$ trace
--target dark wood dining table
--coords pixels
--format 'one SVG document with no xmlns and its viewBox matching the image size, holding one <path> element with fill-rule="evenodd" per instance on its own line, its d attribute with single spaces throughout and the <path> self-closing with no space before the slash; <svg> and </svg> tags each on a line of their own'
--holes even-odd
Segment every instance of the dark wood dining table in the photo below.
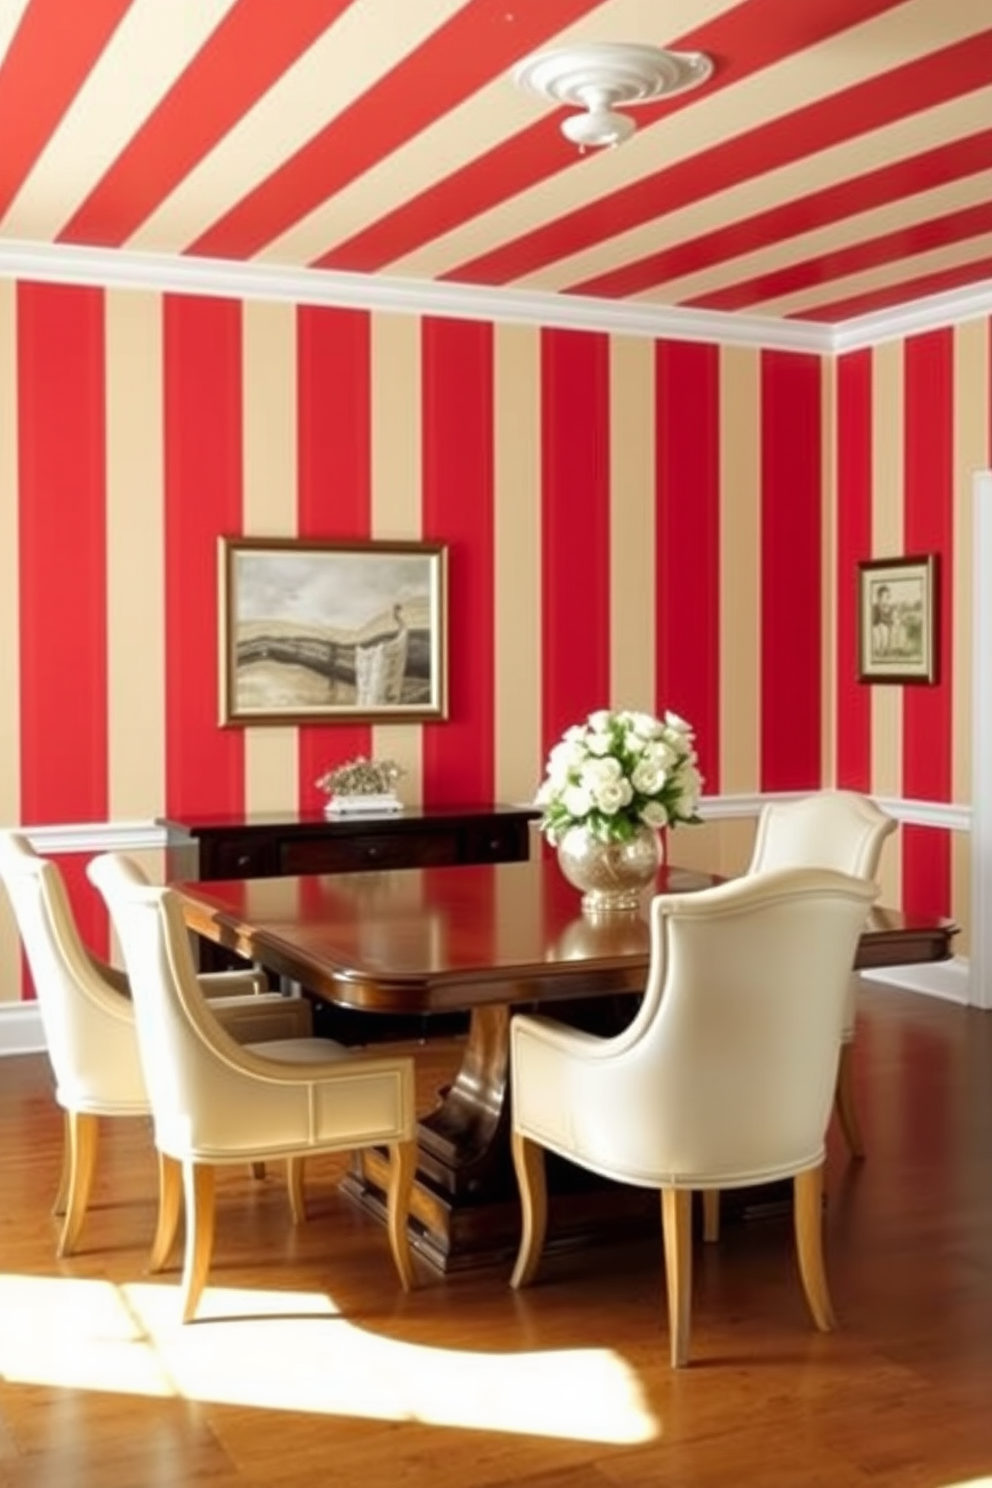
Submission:
<svg viewBox="0 0 992 1488">
<path fill-rule="evenodd" d="M 618 1031 L 632 1015 L 646 978 L 650 952 L 647 890 L 641 911 L 592 919 L 582 915 L 578 894 L 563 878 L 555 861 L 544 855 L 519 863 L 176 883 L 190 929 L 303 988 L 310 997 L 366 1013 L 410 1015 L 463 1011 L 470 1016 L 459 1069 L 419 1124 L 419 1161 L 411 1209 L 412 1242 L 422 1256 L 444 1273 L 512 1257 L 519 1239 L 519 1209 L 509 1149 L 509 1021 L 515 1011 L 534 1008 L 604 1032 Z M 571 1246 L 643 1221 L 647 1200 L 654 1215 L 657 1195 L 609 1186 L 552 1159 L 549 1169 L 549 1248 Z M 856 965 L 864 969 L 947 959 L 956 927 L 949 919 L 919 917 L 876 906 L 862 937 Z M 374 1151 L 356 1158 L 343 1189 L 367 1210 L 384 1218 L 385 1157 Z M 721 881 L 716 875 L 665 865 L 652 892 L 694 892 Z"/>
</svg>

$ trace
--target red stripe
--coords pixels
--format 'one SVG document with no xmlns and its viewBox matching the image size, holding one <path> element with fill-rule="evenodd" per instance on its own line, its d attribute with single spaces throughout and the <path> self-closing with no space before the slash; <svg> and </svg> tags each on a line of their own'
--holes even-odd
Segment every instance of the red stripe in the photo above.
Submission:
<svg viewBox="0 0 992 1488">
<path fill-rule="evenodd" d="M 368 539 L 371 527 L 370 387 L 370 320 L 367 312 L 303 306 L 297 310 L 297 351 L 299 530 L 301 537 L 359 540 Z M 330 766 L 372 752 L 370 725 L 341 723 L 327 726 L 304 726 L 299 729 L 299 802 L 302 810 L 318 807 L 325 799 L 313 783 Z"/>
<path fill-rule="evenodd" d="M 127 240 L 163 200 L 352 2 L 352 0 L 296 0 L 279 8 L 277 25 L 273 25 L 273 0 L 241 0 L 223 20 L 59 234 L 57 240 L 118 246 Z"/>
<path fill-rule="evenodd" d="M 31 0 L 0 67 L 0 218 L 4 214 L 130 5 L 129 0 Z"/>
<path fill-rule="evenodd" d="M 104 418 L 105 386 L 104 297 L 100 290 L 22 283 L 17 290 L 19 512 L 21 814 L 25 823 L 105 821 L 108 807 L 107 761 L 106 466 Z"/>
<path fill-rule="evenodd" d="M 429 804 L 452 804 L 468 800 L 492 800 L 495 780 L 495 648 L 493 439 L 493 332 L 490 324 L 426 318 L 422 327 L 423 385 L 423 532 L 425 539 L 449 544 L 449 717 L 446 723 L 425 726 L 423 737 L 424 799 Z"/>
<path fill-rule="evenodd" d="M 992 31 L 956 44 L 726 140 L 714 148 L 653 173 L 456 268 L 446 278 L 494 285 L 514 281 L 558 260 L 656 219 L 660 201 L 669 212 L 953 98 L 957 98 L 992 82 Z M 745 32 L 759 21 L 757 4 L 738 6 L 713 26 L 736 19 L 742 31 L 736 48 L 749 58 L 748 73 L 787 55 L 799 46 L 813 44 L 824 32 L 824 13 L 807 6 L 792 6 L 787 14 L 797 25 L 803 17 L 810 33 L 805 39 L 778 32 L 784 16 L 781 5 L 767 0 L 772 11 L 758 40 Z M 830 34 L 867 15 L 865 5 L 849 0 L 830 8 Z M 708 97 L 722 74 L 704 89 Z M 703 27 L 699 34 L 707 37 L 711 28 Z M 688 102 L 703 95 L 689 93 Z M 762 46 L 760 59 L 754 48 Z"/>
<path fill-rule="evenodd" d="M 656 345 L 657 511 L 656 546 L 656 628 L 657 708 L 672 708 L 695 726 L 707 794 L 719 792 L 720 726 L 719 693 L 720 660 L 719 483 L 719 348 L 701 344 L 661 341 Z"/>
<path fill-rule="evenodd" d="M 164 301 L 164 372 L 166 783 L 167 811 L 172 816 L 239 813 L 244 809 L 244 758 L 242 729 L 219 727 L 217 535 L 239 535 L 242 529 L 241 306 L 235 302 L 168 295 Z"/>
<path fill-rule="evenodd" d="M 909 271 L 909 265 L 894 265 L 889 282 L 884 286 L 842 299 L 819 303 L 798 313 L 800 319 L 831 323 L 874 312 L 893 306 L 903 306 L 915 300 L 961 287 L 970 288 L 992 277 L 992 257 L 987 257 L 894 283 L 895 276 Z"/>
<path fill-rule="evenodd" d="M 189 252 L 240 259 L 251 257 L 296 222 L 508 68 L 528 50 L 595 7 L 599 0 L 541 0 L 541 6 L 519 6 L 509 13 L 505 0 L 475 0 L 462 8 L 421 45 L 342 112 L 196 240 Z"/>
<path fill-rule="evenodd" d="M 761 788 L 766 791 L 817 788 L 821 782 L 821 472 L 821 364 L 816 357 L 768 350 L 761 358 L 762 524 L 761 551 Z"/>
<path fill-rule="evenodd" d="M 609 490 L 609 345 L 606 336 L 554 329 L 541 332 L 542 377 L 541 433 L 542 445 L 542 716 L 544 749 L 549 749 L 567 727 L 582 720 L 590 711 L 609 704 L 610 555 Z"/>
<path fill-rule="evenodd" d="M 727 311 L 743 309 L 829 281 L 833 281 L 885 264 L 899 266 L 904 273 L 907 266 L 903 261 L 916 255 L 952 244 L 963 244 L 992 230 L 992 204 L 983 202 L 927 221 L 913 223 L 889 233 L 825 253 L 684 301 L 688 305 Z"/>
<path fill-rule="evenodd" d="M 857 587 L 858 561 L 871 557 L 873 372 L 872 352 L 864 350 L 839 358 L 837 365 L 837 482 L 836 703 L 837 713 L 836 736 L 837 786 L 865 792 L 871 788 L 871 714 L 870 687 L 857 681 L 858 661 Z"/>
<path fill-rule="evenodd" d="M 953 436 L 954 417 L 953 330 L 946 329 L 908 339 L 905 345 L 905 477 L 904 536 L 907 554 L 935 553 L 938 557 L 939 645 L 939 680 L 936 686 L 907 686 L 904 690 L 903 721 L 903 793 L 907 798 L 943 802 L 952 799 L 952 659 L 953 651 L 951 578 L 954 554 L 953 511 L 954 473 Z M 908 826 L 903 829 L 903 905 L 908 910 L 948 915 L 951 901 L 950 835 L 947 831 Z"/>
<path fill-rule="evenodd" d="M 573 292 L 616 298 L 635 295 L 670 281 L 821 228 L 824 223 L 836 224 L 856 214 L 992 168 L 992 130 L 986 130 L 810 193 L 728 225 L 675 244 L 622 267 L 571 286 Z"/>
</svg>

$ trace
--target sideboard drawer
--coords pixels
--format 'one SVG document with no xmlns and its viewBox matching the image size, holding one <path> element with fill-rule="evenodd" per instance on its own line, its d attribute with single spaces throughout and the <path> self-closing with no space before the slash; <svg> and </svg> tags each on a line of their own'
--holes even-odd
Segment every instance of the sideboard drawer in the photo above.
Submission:
<svg viewBox="0 0 992 1488">
<path fill-rule="evenodd" d="M 274 876 L 280 872 L 275 842 L 246 835 L 241 837 L 231 836 L 211 843 L 209 847 L 209 863 L 202 877 L 221 879 L 252 878 Z"/>
<path fill-rule="evenodd" d="M 333 838 L 288 839 L 280 844 L 280 865 L 277 871 L 285 875 L 451 865 L 459 861 L 459 836 L 454 830 L 420 830 L 391 834 L 380 832 Z"/>
<path fill-rule="evenodd" d="M 494 818 L 466 826 L 462 835 L 462 861 L 469 863 L 490 863 L 520 861 L 526 860 L 530 853 L 530 840 L 527 820 L 519 821 Z"/>
</svg>

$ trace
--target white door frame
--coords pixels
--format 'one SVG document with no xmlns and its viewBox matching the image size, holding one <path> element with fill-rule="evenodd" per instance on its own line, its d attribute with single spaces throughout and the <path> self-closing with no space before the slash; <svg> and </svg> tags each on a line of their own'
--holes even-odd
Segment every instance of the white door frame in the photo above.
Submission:
<svg viewBox="0 0 992 1488">
<path fill-rule="evenodd" d="M 973 477 L 973 612 L 974 618 L 972 692 L 973 722 L 971 849 L 971 922 L 969 994 L 970 1005 L 992 1009 L 992 471 L 979 471 Z"/>
</svg>

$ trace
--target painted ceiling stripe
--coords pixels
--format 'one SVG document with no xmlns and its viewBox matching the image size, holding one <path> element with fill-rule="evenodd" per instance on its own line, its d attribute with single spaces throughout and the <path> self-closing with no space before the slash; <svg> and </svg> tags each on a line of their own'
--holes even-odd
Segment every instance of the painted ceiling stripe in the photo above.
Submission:
<svg viewBox="0 0 992 1488">
<path fill-rule="evenodd" d="M 703 199 L 735 182 L 807 157 L 844 139 L 865 135 L 909 113 L 935 105 L 955 95 L 987 86 L 992 80 L 992 31 L 984 32 L 981 46 L 970 36 L 934 54 L 923 56 L 870 80 L 735 135 L 725 136 L 712 148 L 652 174 L 618 192 L 603 197 L 450 272 L 441 277 L 493 284 L 519 281 L 540 266 L 614 232 L 651 220 L 662 200 L 672 208 Z"/>
<path fill-rule="evenodd" d="M 133 0 L 130 8 L 78 91 L 9 210 L 3 228 L 13 236 L 49 239 L 58 234 L 68 214 L 126 146 L 128 139 L 190 61 L 236 0 L 202 0 L 192 11 L 183 6 L 163 6 L 159 0 Z"/>
<path fill-rule="evenodd" d="M 666 281 L 666 294 L 685 306 L 704 296 L 733 295 L 739 286 L 809 261 L 814 264 L 810 284 L 824 284 L 831 275 L 826 260 L 846 249 L 880 238 L 888 238 L 937 216 L 950 216 L 987 201 L 992 187 L 992 173 L 985 171 L 910 197 L 903 197 L 847 219 L 841 218 L 835 223 L 825 218 L 823 226 L 776 243 L 772 239 L 766 246 L 717 267 Z M 773 298 L 766 292 L 762 298 Z"/>
<path fill-rule="evenodd" d="M 424 43 L 320 131 L 309 142 L 189 246 L 192 252 L 215 256 L 249 257 L 317 204 L 456 104 L 577 16 L 592 8 L 596 0 L 542 0 L 541 6 L 522 7 L 519 14 L 507 12 L 506 0 L 478 0 L 457 12 Z"/>
<path fill-rule="evenodd" d="M 843 248 L 784 266 L 776 271 L 737 283 L 722 291 L 701 295 L 687 303 L 714 309 L 728 310 L 759 307 L 764 301 L 838 279 L 870 267 L 896 265 L 903 259 L 932 249 L 961 243 L 992 230 L 992 201 L 988 201 L 988 190 L 992 183 L 991 177 L 984 179 L 983 201 L 968 207 L 931 218 L 925 222 L 908 223 L 891 233 L 853 243 Z"/>
<path fill-rule="evenodd" d="M 375 81 L 381 71 L 398 67 L 409 50 L 420 48 L 425 38 L 465 0 L 417 0 L 416 6 L 405 5 L 394 14 L 390 26 L 372 30 L 380 0 L 354 0 L 333 25 L 322 34 L 192 170 L 128 240 L 128 246 L 146 250 L 182 252 L 288 160 L 294 158 L 327 124 L 329 118 L 341 113 Z"/>
<path fill-rule="evenodd" d="M 360 269 L 365 261 L 380 265 L 472 218 L 492 204 L 488 162 L 493 159 L 505 173 L 507 150 L 523 182 L 541 177 L 576 161 L 575 149 L 562 139 L 546 105 L 514 86 L 508 66 L 484 87 L 390 155 L 315 214 L 323 227 L 318 240 L 314 226 L 301 244 L 292 233 L 270 245 L 272 253 L 289 252 L 290 259 L 325 266 L 338 263 Z M 554 47 L 615 41 L 617 37 L 637 36 L 656 41 L 657 16 L 640 0 L 609 0 L 552 37 Z M 693 15 L 701 22 L 727 9 L 732 0 L 694 0 Z M 374 199 L 375 207 L 356 219 L 348 199 L 357 190 Z M 613 167 L 625 170 L 624 156 L 613 154 Z M 535 140 L 553 145 L 534 156 Z M 396 202 L 395 208 L 383 214 L 382 201 Z"/>
<path fill-rule="evenodd" d="M 662 284 L 670 294 L 671 282 L 688 274 L 698 274 L 714 266 L 765 248 L 768 244 L 785 245 L 795 237 L 826 224 L 834 225 L 886 203 L 902 201 L 944 183 L 987 170 L 992 164 L 992 128 L 962 139 L 957 138 L 899 161 L 889 136 L 897 131 L 886 131 L 879 139 L 887 164 L 873 170 L 859 169 L 854 149 L 828 152 L 842 157 L 851 174 L 819 190 L 807 191 L 751 216 L 738 217 L 725 202 L 718 217 L 727 224 L 692 237 L 666 219 L 664 226 L 675 233 L 667 246 L 651 255 L 600 276 L 571 284 L 574 292 L 611 297 L 642 295 Z M 791 168 L 798 184 L 815 172 L 817 163 L 804 161 Z M 924 114 L 932 137 L 934 110 Z M 992 118 L 992 91 L 986 96 Z M 956 122 L 960 110 L 952 110 Z"/>
<path fill-rule="evenodd" d="M 428 237 L 447 229 L 437 218 L 433 189 L 442 177 L 449 184 L 453 176 L 471 176 L 470 165 L 477 157 L 490 155 L 507 136 L 523 135 L 547 109 L 514 85 L 505 70 L 447 113 L 410 138 L 267 245 L 257 257 L 278 262 L 318 263 L 326 253 L 346 258 L 354 251 L 354 267 L 360 269 L 362 257 L 374 243 L 375 262 L 386 261 L 405 249 L 402 240 L 396 252 L 379 242 L 380 223 L 387 239 L 397 231 L 403 236 L 406 205 L 426 211 L 425 232 Z M 609 0 L 555 35 L 554 46 L 610 41 L 620 36 L 649 35 L 656 22 L 644 0 Z M 446 192 L 453 226 L 473 215 L 472 205 L 457 189 Z M 693 13 L 701 19 L 726 9 L 731 0 L 693 0 Z M 400 204 L 383 216 L 383 202 Z"/>
<path fill-rule="evenodd" d="M 48 141 L 77 91 L 129 7 L 130 0 L 38 0 L 32 0 L 0 66 L 0 222 L 31 169 L 40 151 Z"/>
<path fill-rule="evenodd" d="M 838 0 L 827 15 L 799 6 L 788 10 L 789 27 L 782 27 L 782 9 L 772 0 L 755 0 L 677 40 L 680 47 L 698 47 L 719 59 L 733 58 L 719 67 L 704 89 L 639 109 L 640 128 L 621 153 L 623 168 L 639 175 L 616 190 L 605 191 L 605 182 L 612 179 L 609 155 L 580 158 L 571 150 L 561 153 L 561 137 L 553 120 L 548 120 L 548 150 L 554 140 L 556 165 L 574 169 L 504 212 L 509 235 L 503 246 L 465 261 L 465 248 L 458 240 L 444 246 L 443 262 L 433 242 L 426 253 L 393 265 L 401 271 L 500 284 L 521 279 L 559 258 L 657 216 L 659 201 L 669 202 L 670 170 L 687 169 L 693 178 L 700 168 L 706 182 L 706 163 L 725 141 L 741 133 L 741 116 L 778 119 L 788 101 L 778 97 L 782 78 L 801 73 L 793 86 L 802 98 L 823 86 L 811 50 L 864 18 L 867 6 L 854 0 Z M 604 176 L 604 193 L 587 205 L 575 206 L 576 200 L 587 201 L 595 172 Z M 647 162 L 655 162 L 661 147 L 674 166 L 644 171 Z M 891 0 L 869 0 L 871 14 L 891 9 Z M 502 223 L 489 218 L 483 242 L 490 241 Z M 518 189 L 517 182 L 499 182 L 503 200 Z M 825 46 L 820 68 L 831 65 L 831 49 Z M 533 224 L 530 231 L 520 232 L 529 216 Z M 812 68 L 815 85 L 806 81 Z M 841 77 L 850 75 L 847 61 Z M 702 189 L 684 199 L 706 194 Z"/>
<path fill-rule="evenodd" d="M 700 48 L 719 59 L 733 56 L 733 65 L 722 65 L 704 90 L 638 108 L 639 130 L 622 150 L 580 155 L 560 134 L 561 111 L 541 116 L 530 129 L 508 139 L 491 154 L 437 185 L 384 220 L 393 237 L 379 248 L 388 249 L 389 258 L 368 252 L 369 244 L 348 246 L 349 255 L 362 248 L 361 264 L 370 272 L 390 261 L 394 271 L 428 278 L 445 273 L 456 279 L 468 254 L 474 264 L 487 256 L 479 252 L 495 239 L 510 245 L 527 232 L 542 233 L 561 215 L 571 218 L 580 204 L 609 190 L 611 196 L 642 181 L 655 169 L 660 149 L 666 160 L 692 155 L 739 129 L 738 102 L 741 83 L 781 56 L 773 40 L 779 33 L 768 12 L 753 17 L 765 27 L 742 25 L 736 8 L 682 35 L 671 44 L 685 49 Z M 765 110 L 778 107 L 766 87 L 753 106 Z M 607 217 L 610 241 L 625 224 Z M 320 260 L 322 268 L 338 264 L 335 253 Z M 558 245 L 556 256 L 585 245 Z M 652 217 L 656 219 L 658 198 L 654 195 Z M 770 0 L 755 0 L 764 8 Z"/>
<path fill-rule="evenodd" d="M 175 69 L 175 83 L 127 144 L 59 234 L 60 241 L 119 245 L 127 241 L 155 208 L 278 79 L 344 11 L 353 0 L 297 0 L 281 7 L 279 28 L 271 26 L 272 0 L 239 0 L 184 69 Z M 176 9 L 188 40 L 194 35 L 187 8 Z"/>
<path fill-rule="evenodd" d="M 907 302 L 965 287 L 992 291 L 992 253 L 987 250 L 981 257 L 949 268 L 940 268 L 893 283 L 891 270 L 880 271 L 865 290 L 832 300 L 825 299 L 807 306 L 802 312 L 802 318 L 809 321 L 833 323 L 901 306 Z"/>
</svg>

